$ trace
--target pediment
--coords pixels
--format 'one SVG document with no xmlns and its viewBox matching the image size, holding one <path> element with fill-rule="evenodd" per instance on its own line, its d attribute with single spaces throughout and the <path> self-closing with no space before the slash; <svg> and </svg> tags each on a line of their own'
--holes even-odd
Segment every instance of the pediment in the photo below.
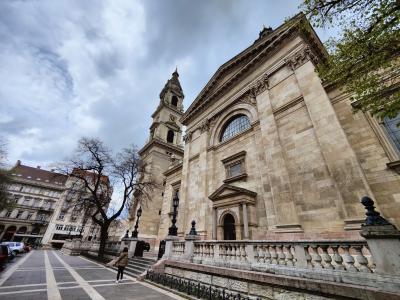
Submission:
<svg viewBox="0 0 400 300">
<path fill-rule="evenodd" d="M 220 187 L 213 193 L 209 196 L 209 199 L 213 201 L 213 202 L 224 199 L 241 197 L 244 199 L 251 200 L 251 199 L 255 200 L 257 193 L 246 189 L 227 184 L 224 184 Z"/>
<path fill-rule="evenodd" d="M 312 29 L 309 33 L 303 34 L 302 28 L 305 28 L 309 23 L 303 14 L 299 14 L 291 19 L 290 21 L 286 22 L 270 33 L 257 39 L 252 45 L 222 65 L 218 69 L 187 110 L 183 115 L 181 120 L 182 124 L 187 125 L 189 120 L 200 111 L 204 110 L 208 103 L 212 102 L 213 98 L 218 97 L 235 82 L 241 79 L 261 61 L 272 53 L 277 46 L 282 44 L 287 38 L 291 38 L 294 34 L 301 35 L 304 39 L 306 44 L 310 45 L 319 57 L 326 57 L 326 51 L 321 42 Z"/>
</svg>

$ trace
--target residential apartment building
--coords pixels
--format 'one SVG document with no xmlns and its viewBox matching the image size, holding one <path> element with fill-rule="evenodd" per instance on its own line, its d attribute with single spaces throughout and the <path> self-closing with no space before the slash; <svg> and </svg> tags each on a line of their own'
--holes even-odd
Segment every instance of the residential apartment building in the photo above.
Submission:
<svg viewBox="0 0 400 300">
<path fill-rule="evenodd" d="M 61 247 L 66 239 L 81 236 L 83 240 L 95 240 L 99 238 L 99 226 L 92 221 L 90 216 L 92 211 L 83 207 L 79 203 L 76 198 L 84 196 L 83 194 L 71 194 L 71 186 L 74 181 L 73 177 L 65 175 L 52 171 L 45 170 L 40 167 L 31 167 L 23 164 L 18 160 L 14 167 L 10 171 L 10 175 L 11 182 L 9 186 L 9 196 L 15 200 L 15 205 L 12 209 L 0 211 L 0 241 L 19 241 L 31 244 L 42 244 L 58 248 Z"/>
<path fill-rule="evenodd" d="M 66 239 L 72 238 L 80 236 L 84 241 L 93 241 L 99 239 L 100 235 L 100 227 L 98 224 L 94 223 L 91 217 L 93 215 L 95 207 L 93 205 L 89 206 L 90 201 L 84 200 L 90 197 L 90 194 L 83 189 L 76 177 L 70 176 L 65 184 L 65 191 L 61 196 L 52 216 L 48 227 L 43 239 L 43 244 L 46 244 L 55 248 L 61 248 Z M 109 184 L 108 177 L 104 176 L 102 180 L 105 184 Z M 92 176 L 89 172 L 87 176 Z"/>
<path fill-rule="evenodd" d="M 24 165 L 18 160 L 16 164 L 11 170 L 11 182 L 9 186 L 9 191 L 10 195 L 15 201 L 15 208 L 8 210 L 3 210 L 0 214 L 0 241 L 21 241 L 32 244 L 41 242 L 53 214 L 58 204 L 60 197 L 63 193 L 68 176 L 63 175 L 58 173 L 41 169 L 41 167 L 32 167 Z"/>
</svg>

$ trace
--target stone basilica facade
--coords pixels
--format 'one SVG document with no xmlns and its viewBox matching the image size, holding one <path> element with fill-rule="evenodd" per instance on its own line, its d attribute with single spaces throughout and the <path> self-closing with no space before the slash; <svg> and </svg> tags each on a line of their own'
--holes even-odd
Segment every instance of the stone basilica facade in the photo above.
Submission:
<svg viewBox="0 0 400 300">
<path fill-rule="evenodd" d="M 392 131 L 394 125 L 373 118 L 368 113 L 354 112 L 350 97 L 342 93 L 340 88 L 321 81 L 315 70 L 315 65 L 326 58 L 326 50 L 304 16 L 299 15 L 274 30 L 265 27 L 254 43 L 220 67 L 187 110 L 182 110 L 184 96 L 177 71 L 173 73 L 160 94 L 160 103 L 153 115 L 149 141 L 139 152 L 160 187 L 154 191 L 151 201 L 142 204 L 143 213 L 139 223 L 139 237 L 148 240 L 157 249 L 160 240 L 166 239 L 171 221 L 173 195 L 178 192 L 179 201 L 177 221 L 178 235 L 182 237 L 189 232 L 192 220 L 197 221 L 196 229 L 202 239 L 233 240 L 360 239 L 359 230 L 366 213 L 360 202 L 361 197 L 367 195 L 374 199 L 380 213 L 395 225 L 400 226 L 400 185 L 399 164 L 400 133 Z M 135 224 L 135 208 L 130 219 Z M 187 134 L 182 137 L 182 126 Z"/>
</svg>

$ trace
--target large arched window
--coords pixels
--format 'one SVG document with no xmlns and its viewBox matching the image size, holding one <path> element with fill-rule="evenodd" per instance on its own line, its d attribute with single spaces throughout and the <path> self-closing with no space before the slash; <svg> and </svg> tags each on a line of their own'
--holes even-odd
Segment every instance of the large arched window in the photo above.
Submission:
<svg viewBox="0 0 400 300">
<path fill-rule="evenodd" d="M 177 96 L 173 95 L 171 101 L 171 105 L 177 107 L 178 104 L 178 100 Z"/>
<path fill-rule="evenodd" d="M 167 137 L 167 142 L 172 143 L 173 143 L 174 139 L 174 131 L 172 130 L 168 130 Z"/>
<path fill-rule="evenodd" d="M 227 140 L 241 132 L 251 127 L 249 118 L 245 115 L 242 114 L 236 115 L 227 121 L 227 123 L 225 124 L 220 137 L 220 142 L 226 141 Z"/>
</svg>

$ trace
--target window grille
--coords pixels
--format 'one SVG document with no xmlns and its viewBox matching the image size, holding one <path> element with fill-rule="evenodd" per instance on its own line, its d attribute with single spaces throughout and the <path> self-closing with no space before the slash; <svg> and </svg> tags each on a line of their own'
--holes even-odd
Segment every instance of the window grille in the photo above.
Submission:
<svg viewBox="0 0 400 300">
<path fill-rule="evenodd" d="M 250 121 L 248 117 L 244 115 L 236 115 L 228 121 L 223 130 L 221 136 L 220 141 L 223 142 L 244 131 L 249 128 L 250 128 Z"/>
</svg>

